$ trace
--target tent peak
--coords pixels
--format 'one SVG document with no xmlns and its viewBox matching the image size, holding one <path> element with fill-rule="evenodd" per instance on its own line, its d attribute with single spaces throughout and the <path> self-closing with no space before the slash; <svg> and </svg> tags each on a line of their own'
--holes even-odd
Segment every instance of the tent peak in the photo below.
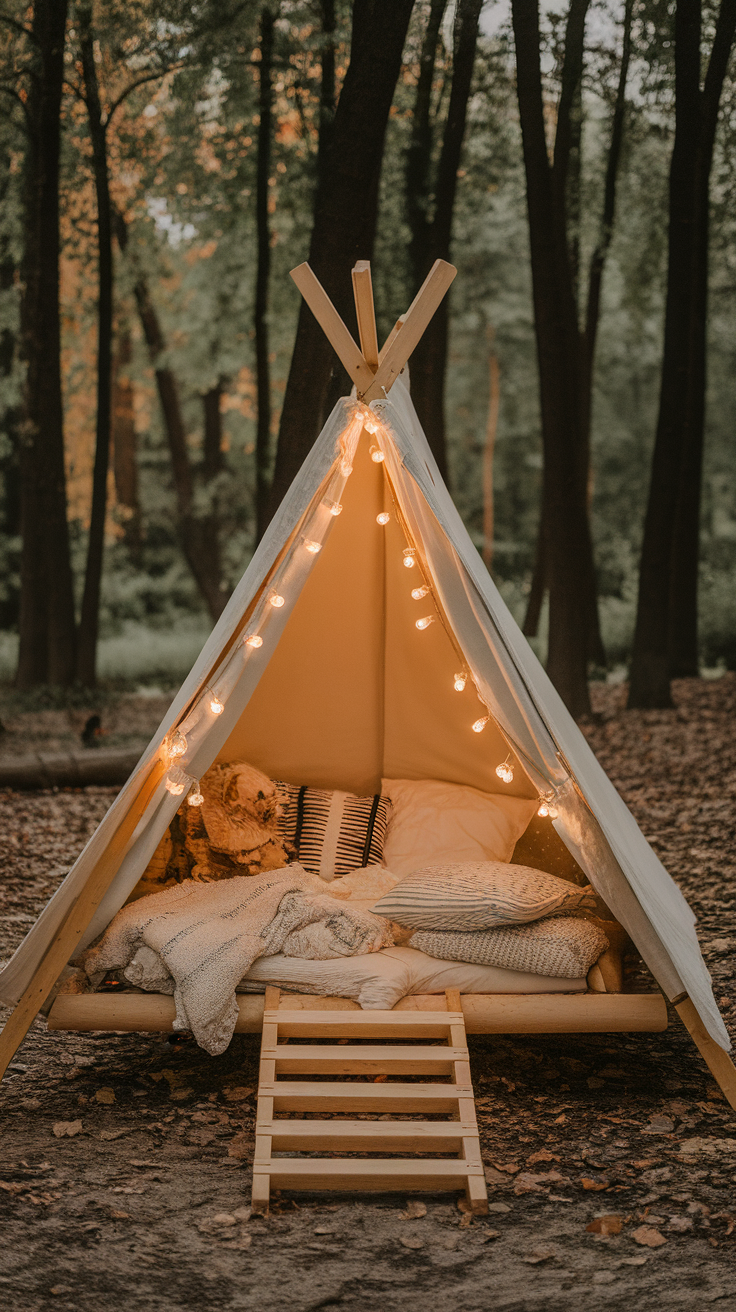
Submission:
<svg viewBox="0 0 736 1312">
<path fill-rule="evenodd" d="M 359 348 L 332 302 L 307 262 L 296 267 L 290 274 L 354 383 L 359 399 L 368 403 L 387 393 L 403 369 L 456 275 L 456 268 L 444 260 L 437 259 L 408 310 L 399 319 L 380 352 L 378 348 L 370 266 L 370 261 L 358 260 L 352 271 L 352 278 L 360 340 Z"/>
</svg>

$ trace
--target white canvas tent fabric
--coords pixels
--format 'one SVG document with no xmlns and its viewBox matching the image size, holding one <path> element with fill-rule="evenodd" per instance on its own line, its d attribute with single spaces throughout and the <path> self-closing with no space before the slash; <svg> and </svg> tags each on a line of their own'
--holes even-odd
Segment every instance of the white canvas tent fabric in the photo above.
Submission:
<svg viewBox="0 0 736 1312">
<path fill-rule="evenodd" d="M 133 809 L 147 777 L 178 727 L 186 739 L 186 755 L 171 764 L 197 780 L 215 759 L 245 759 L 280 777 L 319 786 L 375 791 L 381 777 L 443 778 L 501 792 L 494 767 L 511 748 L 516 757 L 515 795 L 554 797 L 556 829 L 614 915 L 626 929 L 669 999 L 688 994 L 710 1036 L 725 1050 L 731 1048 L 695 934 L 695 917 L 609 780 L 516 625 L 484 567 L 440 477 L 405 386 L 399 381 L 385 400 L 373 402 L 384 462 L 370 461 L 371 435 L 363 429 L 367 410 L 348 399 L 339 401 L 152 743 L 84 851 L 0 977 L 0 1001 L 16 1003 L 123 818 Z M 183 798 L 169 794 L 162 781 L 141 813 L 118 870 L 80 942 L 81 947 L 95 939 L 132 891 Z M 483 734 L 473 734 L 468 726 L 483 710 L 475 698 L 476 689 L 492 718 Z M 461 667 L 469 672 L 468 692 L 452 692 L 452 673 Z M 419 607 L 407 597 L 422 575 L 430 591 Z M 418 569 L 403 571 L 402 553 L 408 545 L 415 549 Z M 412 622 L 419 613 L 437 619 L 421 634 Z M 376 512 L 385 509 L 392 517 L 384 531 L 376 526 Z M 214 691 L 226 709 L 218 716 L 208 708 Z M 249 633 L 263 639 L 257 648 L 243 641 Z M 271 605 L 274 592 L 284 604 Z"/>
</svg>

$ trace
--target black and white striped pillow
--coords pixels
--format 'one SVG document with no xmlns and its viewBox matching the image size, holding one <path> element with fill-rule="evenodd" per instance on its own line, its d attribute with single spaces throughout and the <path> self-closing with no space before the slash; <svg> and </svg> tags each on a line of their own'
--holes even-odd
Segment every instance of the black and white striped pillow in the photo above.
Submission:
<svg viewBox="0 0 736 1312">
<path fill-rule="evenodd" d="M 387 827 L 391 809 L 391 801 L 387 796 L 359 797 L 351 793 L 311 788 L 277 782 L 277 787 L 288 795 L 288 802 L 278 823 L 283 839 L 295 849 L 297 861 L 308 871 L 328 881 L 365 866 L 381 864 Z"/>
</svg>

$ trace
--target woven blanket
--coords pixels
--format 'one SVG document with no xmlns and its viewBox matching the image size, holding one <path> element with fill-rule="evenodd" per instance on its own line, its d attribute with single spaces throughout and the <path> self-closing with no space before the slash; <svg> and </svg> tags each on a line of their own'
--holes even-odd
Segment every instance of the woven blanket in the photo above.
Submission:
<svg viewBox="0 0 736 1312">
<path fill-rule="evenodd" d="M 294 864 L 278 870 L 206 884 L 188 881 L 122 907 L 99 942 L 83 954 L 82 963 L 94 987 L 112 970 L 123 971 L 126 979 L 139 988 L 173 994 L 176 1008 L 175 1029 L 190 1029 L 199 1045 L 214 1056 L 223 1052 L 230 1042 L 238 1015 L 235 988 L 257 958 L 275 953 L 324 960 L 374 952 L 393 943 L 387 920 L 324 894 L 325 883 Z"/>
</svg>

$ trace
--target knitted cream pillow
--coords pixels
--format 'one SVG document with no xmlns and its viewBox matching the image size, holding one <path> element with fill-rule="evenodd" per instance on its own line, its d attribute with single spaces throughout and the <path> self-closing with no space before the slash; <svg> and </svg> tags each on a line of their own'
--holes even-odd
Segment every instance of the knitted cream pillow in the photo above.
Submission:
<svg viewBox="0 0 736 1312">
<path fill-rule="evenodd" d="M 421 929 L 468 931 L 486 929 L 496 925 L 524 923 L 548 916 L 582 909 L 595 910 L 595 896 L 589 886 L 582 888 L 558 877 L 526 866 L 491 861 L 487 862 L 431 865 L 409 874 L 375 904 L 375 912 L 405 926 Z"/>
<path fill-rule="evenodd" d="M 491 929 L 481 932 L 417 931 L 411 938 L 410 946 L 437 958 L 498 967 L 552 977 L 582 978 L 608 947 L 608 941 L 602 930 L 591 921 L 575 917 L 562 917 L 537 921 L 531 924 Z"/>
</svg>

